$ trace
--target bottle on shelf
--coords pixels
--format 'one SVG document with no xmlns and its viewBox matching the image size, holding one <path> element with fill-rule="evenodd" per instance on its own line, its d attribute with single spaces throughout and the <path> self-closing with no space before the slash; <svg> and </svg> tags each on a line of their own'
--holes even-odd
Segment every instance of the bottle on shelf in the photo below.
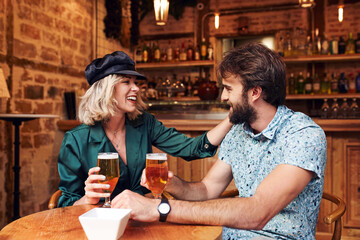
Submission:
<svg viewBox="0 0 360 240">
<path fill-rule="evenodd" d="M 313 83 L 312 90 L 314 94 L 320 94 L 321 92 L 321 82 L 319 78 L 317 73 L 316 72 L 313 80 Z"/>
<path fill-rule="evenodd" d="M 290 94 L 295 94 L 296 92 L 296 80 L 293 73 L 292 74 L 291 72 L 290 77 L 288 80 L 288 87 L 289 85 L 288 92 Z"/>
<path fill-rule="evenodd" d="M 338 87 L 338 80 L 335 72 L 332 73 L 331 86 L 331 93 L 333 94 L 337 94 L 339 92 Z"/>
<path fill-rule="evenodd" d="M 325 98 L 324 101 L 323 105 L 321 107 L 321 113 L 320 117 L 326 119 L 330 117 L 329 114 L 330 116 L 330 107 L 328 103 L 328 99 Z"/>
<path fill-rule="evenodd" d="M 186 52 L 184 41 L 181 46 L 179 57 L 179 60 L 182 61 L 186 61 L 187 59 L 187 50 Z"/>
<path fill-rule="evenodd" d="M 311 37 L 309 36 L 307 36 L 306 41 L 306 55 L 307 55 L 311 56 L 313 51 L 313 47 Z"/>
<path fill-rule="evenodd" d="M 360 93 L 360 69 L 358 72 L 358 76 L 357 74 L 355 81 L 356 81 L 356 92 L 359 93 Z"/>
<path fill-rule="evenodd" d="M 357 38 L 355 42 L 355 51 L 356 53 L 360 53 L 360 33 L 358 33 L 357 36 Z"/>
<path fill-rule="evenodd" d="M 326 55 L 330 54 L 329 47 L 330 49 L 330 44 L 327 38 L 325 33 L 324 32 L 323 40 L 321 44 L 321 54 Z"/>
<path fill-rule="evenodd" d="M 298 43 L 298 54 L 302 56 L 306 55 L 306 35 L 304 29 L 300 28 L 299 34 L 298 37 L 299 38 Z"/>
<path fill-rule="evenodd" d="M 347 98 L 343 98 L 343 102 L 340 107 L 339 112 L 339 118 L 343 118 L 344 119 L 348 118 L 349 108 L 349 106 L 347 102 Z"/>
<path fill-rule="evenodd" d="M 207 46 L 205 40 L 205 38 L 203 38 L 201 44 L 200 59 L 202 60 L 206 60 L 207 58 Z"/>
<path fill-rule="evenodd" d="M 303 76 L 303 73 L 301 72 L 299 72 L 299 74 L 297 78 L 297 89 L 296 94 L 304 94 L 305 86 L 305 80 Z"/>
<path fill-rule="evenodd" d="M 339 106 L 337 100 L 337 98 L 335 98 L 334 97 L 333 102 L 331 106 L 331 118 L 335 119 L 338 118 Z"/>
<path fill-rule="evenodd" d="M 338 85 L 339 93 L 347 93 L 348 91 L 348 82 L 345 76 L 345 74 L 343 71 L 340 75 L 340 77 L 338 81 Z"/>
<path fill-rule="evenodd" d="M 346 48 L 346 44 L 342 36 L 340 36 L 338 44 L 338 53 L 341 54 L 345 54 Z"/>
<path fill-rule="evenodd" d="M 161 54 L 158 42 L 157 41 L 154 45 L 154 55 L 153 59 L 154 57 L 154 62 L 160 62 L 161 58 Z"/>
<path fill-rule="evenodd" d="M 305 82 L 305 93 L 307 94 L 311 94 L 313 91 L 313 80 L 310 74 L 310 72 L 307 72 Z"/>
<path fill-rule="evenodd" d="M 313 53 L 314 55 L 321 54 L 321 39 L 319 35 L 319 30 L 317 27 L 315 30 L 314 44 Z"/>
<path fill-rule="evenodd" d="M 193 45 L 191 40 L 188 41 L 187 56 L 187 60 L 190 61 L 194 60 L 194 50 Z"/>
<path fill-rule="evenodd" d="M 350 32 L 348 38 L 346 42 L 346 49 L 345 53 L 348 54 L 354 54 L 355 52 L 355 42 L 353 38 L 352 32 Z"/>
<path fill-rule="evenodd" d="M 200 61 L 200 49 L 198 45 L 197 45 L 195 49 L 194 58 L 194 60 L 198 61 L 199 59 Z"/>
<path fill-rule="evenodd" d="M 166 51 L 167 55 L 167 60 L 169 61 L 173 61 L 173 50 L 171 45 L 171 41 L 169 39 L 169 43 Z"/>
<path fill-rule="evenodd" d="M 284 49 L 284 56 L 287 57 L 292 56 L 292 40 L 289 32 L 287 32 L 286 35 Z"/>
<path fill-rule="evenodd" d="M 299 51 L 299 29 L 295 29 L 294 28 L 292 36 L 293 35 L 291 39 L 292 39 L 292 54 L 293 56 L 297 56 L 300 55 L 298 49 Z"/>
<path fill-rule="evenodd" d="M 350 107 L 350 118 L 358 118 L 360 117 L 359 114 L 359 107 L 356 101 L 356 98 L 353 98 L 352 101 L 352 103 Z"/>
<path fill-rule="evenodd" d="M 351 93 L 355 93 L 356 91 L 356 81 L 353 73 L 349 73 L 348 76 L 348 92 Z"/>
<path fill-rule="evenodd" d="M 141 63 L 142 61 L 142 48 L 139 44 L 139 46 L 137 46 L 135 54 L 135 62 L 137 63 Z"/>
<path fill-rule="evenodd" d="M 167 56 L 167 52 L 166 48 L 162 48 L 161 53 L 161 62 L 167 62 L 168 60 Z"/>
<path fill-rule="evenodd" d="M 214 59 L 214 55 L 213 48 L 211 43 L 209 43 L 209 45 L 207 49 L 207 59 L 209 60 L 213 60 Z"/>
<path fill-rule="evenodd" d="M 281 37 L 280 35 L 279 40 L 277 44 L 277 50 L 278 54 L 282 57 L 284 57 L 284 40 L 282 36 Z"/>
<path fill-rule="evenodd" d="M 149 61 L 149 49 L 148 44 L 144 43 L 142 50 L 142 62 L 144 63 L 148 63 Z"/>
<path fill-rule="evenodd" d="M 339 54 L 339 43 L 336 37 L 334 36 L 330 42 L 330 54 L 333 55 Z"/>
<path fill-rule="evenodd" d="M 173 57 L 174 61 L 179 61 L 180 59 L 180 48 L 178 47 L 177 46 L 174 50 L 174 56 Z"/>
<path fill-rule="evenodd" d="M 328 76 L 327 78 L 327 73 L 324 73 L 323 79 L 321 81 L 321 93 L 324 94 L 329 94 L 331 93 L 330 82 Z"/>
</svg>

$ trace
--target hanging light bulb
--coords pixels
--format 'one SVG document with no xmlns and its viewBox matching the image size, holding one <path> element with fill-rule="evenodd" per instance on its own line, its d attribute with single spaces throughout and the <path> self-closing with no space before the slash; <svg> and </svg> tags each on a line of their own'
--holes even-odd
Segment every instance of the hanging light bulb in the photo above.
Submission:
<svg viewBox="0 0 360 240">
<path fill-rule="evenodd" d="M 343 20 L 344 8 L 344 4 L 343 0 L 340 0 L 338 6 L 338 21 L 341 23 Z"/>
<path fill-rule="evenodd" d="M 158 25 L 166 25 L 166 24 L 168 17 L 169 4 L 169 0 L 154 0 L 154 7 L 156 23 Z"/>
<path fill-rule="evenodd" d="M 215 15 L 215 23 L 214 21 L 215 25 L 215 29 L 218 29 L 219 27 L 219 18 L 220 14 L 221 13 L 217 12 L 213 15 Z"/>
<path fill-rule="evenodd" d="M 304 8 L 308 8 L 316 6 L 315 5 L 315 0 L 299 0 L 299 5 Z"/>
</svg>

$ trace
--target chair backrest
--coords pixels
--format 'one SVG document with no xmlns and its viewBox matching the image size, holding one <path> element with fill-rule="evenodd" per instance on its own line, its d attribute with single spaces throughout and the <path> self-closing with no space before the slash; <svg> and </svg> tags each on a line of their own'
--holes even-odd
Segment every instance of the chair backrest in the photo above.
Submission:
<svg viewBox="0 0 360 240">
<path fill-rule="evenodd" d="M 323 192 L 322 198 L 326 200 L 328 200 L 337 205 L 336 209 L 323 217 L 323 222 L 329 225 L 335 222 L 335 224 L 334 231 L 332 236 L 332 240 L 340 240 L 341 238 L 342 226 L 341 218 L 344 214 L 346 210 L 346 206 L 344 201 L 340 198 L 332 194 L 325 192 Z M 222 193 L 220 197 L 224 198 L 229 197 L 234 197 L 239 195 L 239 193 L 237 189 L 233 189 L 231 190 L 227 190 Z"/>
<path fill-rule="evenodd" d="M 62 194 L 62 191 L 60 190 L 58 190 L 54 193 L 53 193 L 50 199 L 48 204 L 48 208 L 51 209 L 56 208 L 58 205 L 59 198 Z"/>
</svg>

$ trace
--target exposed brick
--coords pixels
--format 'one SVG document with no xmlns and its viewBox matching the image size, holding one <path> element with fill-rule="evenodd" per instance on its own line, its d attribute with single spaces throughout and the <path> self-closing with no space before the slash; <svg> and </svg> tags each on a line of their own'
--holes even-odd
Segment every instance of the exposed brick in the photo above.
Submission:
<svg viewBox="0 0 360 240">
<path fill-rule="evenodd" d="M 58 56 L 58 52 L 55 49 L 46 47 L 41 47 L 41 53 L 40 55 L 42 59 L 47 61 L 58 62 L 59 58 Z"/>
<path fill-rule="evenodd" d="M 39 114 L 51 114 L 53 111 L 53 103 L 51 102 L 47 102 L 45 103 L 37 103 L 35 108 L 35 112 Z"/>
<path fill-rule="evenodd" d="M 57 126 L 54 119 L 46 119 L 44 122 L 44 126 L 45 130 L 50 131 L 55 131 L 57 130 Z"/>
<path fill-rule="evenodd" d="M 18 14 L 19 19 L 33 20 L 32 19 L 32 13 L 31 8 L 30 8 L 26 6 L 19 5 Z"/>
<path fill-rule="evenodd" d="M 22 133 L 32 133 L 41 131 L 40 119 L 35 119 L 33 120 L 24 122 L 22 129 Z"/>
<path fill-rule="evenodd" d="M 20 142 L 21 144 L 21 148 L 33 148 L 32 140 L 31 136 L 22 134 Z"/>
<path fill-rule="evenodd" d="M 2 18 L 0 18 L 0 31 L 3 32 L 5 28 L 4 23 L 4 19 Z"/>
<path fill-rule="evenodd" d="M 20 30 L 22 35 L 26 36 L 32 39 L 39 40 L 40 40 L 40 29 L 31 25 L 25 24 L 27 23 L 22 23 L 20 26 Z"/>
<path fill-rule="evenodd" d="M 25 70 L 21 76 L 21 81 L 24 82 L 28 82 L 33 80 L 32 76 L 30 75 L 29 71 Z"/>
<path fill-rule="evenodd" d="M 24 3 L 33 7 L 35 6 L 40 7 L 42 7 L 44 4 L 43 0 L 24 0 Z"/>
<path fill-rule="evenodd" d="M 23 100 L 16 100 L 14 101 L 15 105 L 15 111 L 22 113 L 32 113 L 32 107 L 31 103 L 27 102 Z"/>
<path fill-rule="evenodd" d="M 46 83 L 46 77 L 44 75 L 40 74 L 39 74 L 35 76 L 35 82 L 38 83 Z"/>
<path fill-rule="evenodd" d="M 44 97 L 44 87 L 42 86 L 36 86 L 38 85 L 33 86 L 29 85 L 31 86 L 25 86 L 24 91 L 24 98 L 29 99 L 43 99 Z"/>
<path fill-rule="evenodd" d="M 60 36 L 54 32 L 43 31 L 42 33 L 44 42 L 47 43 L 48 43 L 54 46 L 60 46 Z"/>
<path fill-rule="evenodd" d="M 76 39 L 78 39 L 84 42 L 86 42 L 88 38 L 88 34 L 86 30 L 80 28 L 74 27 L 73 30 L 74 31 L 73 36 Z"/>
<path fill-rule="evenodd" d="M 48 134 L 37 134 L 35 135 L 34 136 L 34 144 L 35 148 L 38 148 L 44 145 L 48 145 L 54 143 L 54 140 L 52 136 Z"/>
<path fill-rule="evenodd" d="M 54 19 L 51 17 L 42 12 L 34 12 L 33 14 L 35 23 L 36 23 L 47 26 L 48 27 L 52 27 L 53 25 Z"/>
<path fill-rule="evenodd" d="M 53 99 L 57 96 L 59 96 L 59 92 L 58 88 L 57 88 L 53 86 L 52 86 L 48 89 L 47 93 L 49 97 Z"/>
<path fill-rule="evenodd" d="M 57 30 L 66 34 L 69 35 L 71 34 L 71 28 L 69 24 L 68 23 L 68 22 L 58 19 L 56 19 L 55 22 L 55 26 Z"/>
<path fill-rule="evenodd" d="M 54 78 L 48 78 L 48 84 L 51 85 L 57 85 L 61 82 L 60 81 L 58 78 L 52 79 Z"/>
<path fill-rule="evenodd" d="M 34 44 L 28 43 L 23 42 L 17 39 L 14 39 L 14 55 L 17 56 L 21 57 L 34 58 L 37 56 L 37 52 L 36 47 Z"/>
<path fill-rule="evenodd" d="M 63 46 L 67 47 L 73 50 L 77 50 L 77 41 L 74 39 L 64 37 L 63 36 L 62 41 Z"/>
<path fill-rule="evenodd" d="M 63 65 L 67 65 L 72 66 L 74 63 L 73 58 L 73 54 L 74 56 L 73 52 L 66 51 L 62 51 L 62 53 L 61 60 Z"/>
</svg>

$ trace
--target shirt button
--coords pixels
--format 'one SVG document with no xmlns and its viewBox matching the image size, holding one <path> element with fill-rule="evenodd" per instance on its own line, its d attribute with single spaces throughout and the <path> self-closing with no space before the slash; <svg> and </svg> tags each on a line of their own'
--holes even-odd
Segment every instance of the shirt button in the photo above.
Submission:
<svg viewBox="0 0 360 240">
<path fill-rule="evenodd" d="M 209 147 L 208 143 L 207 145 L 206 143 L 204 146 L 205 149 L 208 149 Z"/>
</svg>

